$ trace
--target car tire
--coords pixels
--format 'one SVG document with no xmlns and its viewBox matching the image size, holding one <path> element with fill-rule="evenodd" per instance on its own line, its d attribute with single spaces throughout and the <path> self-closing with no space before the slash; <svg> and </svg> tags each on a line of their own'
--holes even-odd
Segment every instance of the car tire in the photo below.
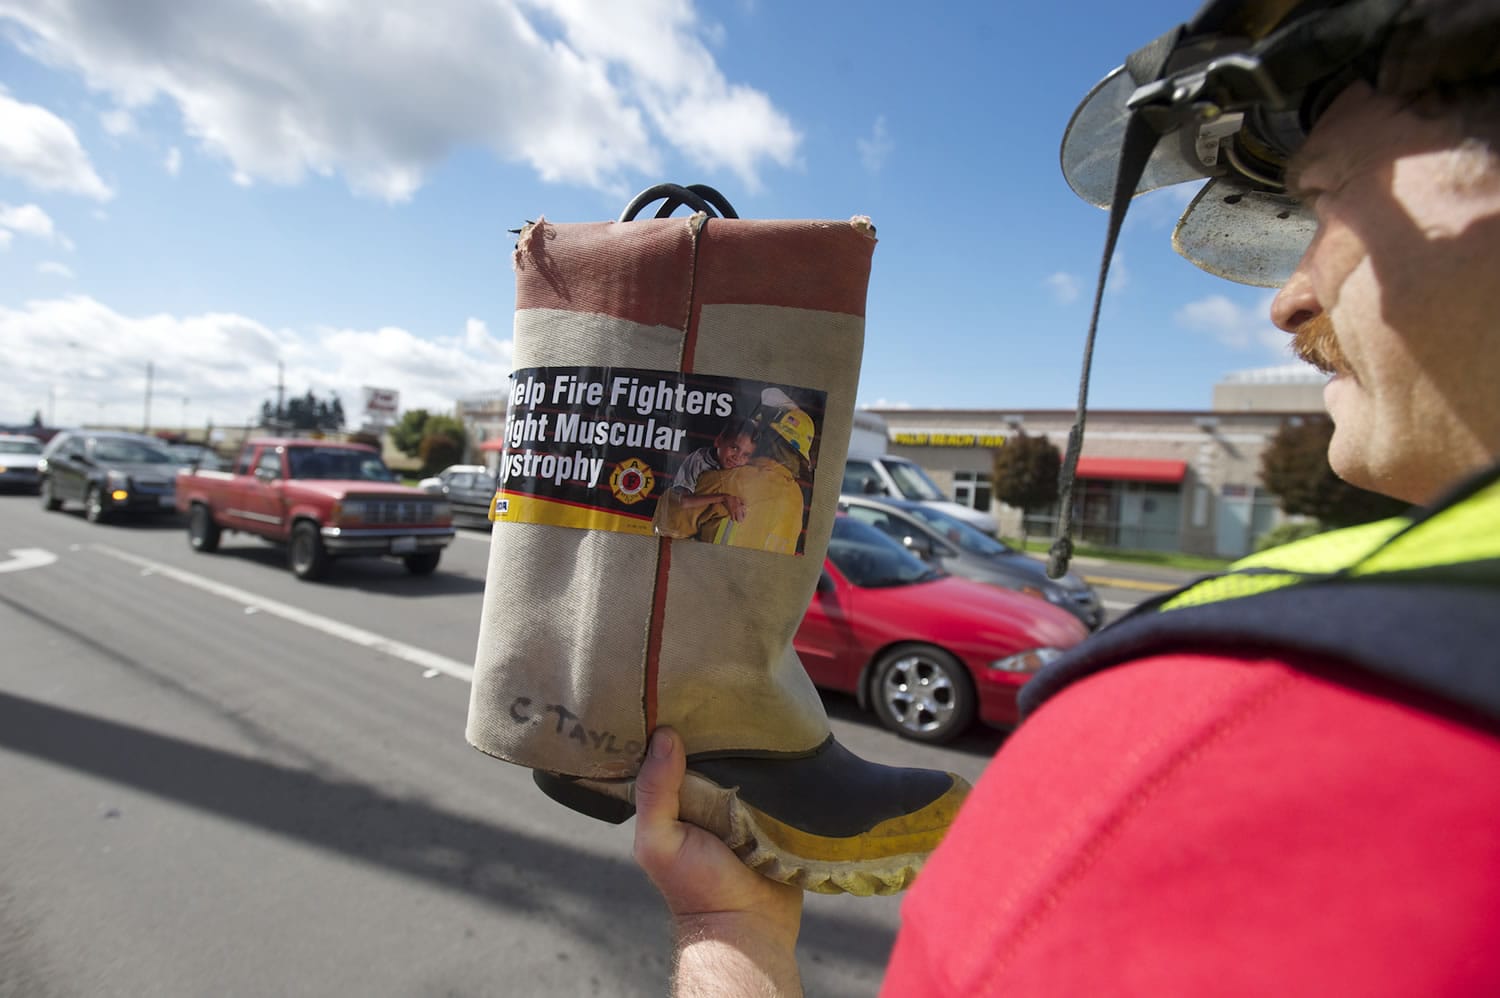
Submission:
<svg viewBox="0 0 1500 998">
<path fill-rule="evenodd" d="M 313 581 L 323 577 L 326 573 L 330 562 L 317 525 L 308 521 L 301 521 L 295 525 L 289 542 L 289 565 L 294 575 L 305 581 Z"/>
<path fill-rule="evenodd" d="M 436 569 L 439 563 L 441 555 L 441 551 L 424 552 L 404 557 L 403 562 L 407 572 L 414 576 L 426 576 L 432 574 Z"/>
<path fill-rule="evenodd" d="M 99 524 L 107 522 L 109 518 L 109 513 L 104 504 L 103 492 L 98 485 L 92 485 L 87 488 L 84 503 L 84 512 L 86 520 L 92 523 Z"/>
<path fill-rule="evenodd" d="M 977 712 L 977 695 L 967 670 L 953 655 L 932 645 L 908 644 L 895 647 L 882 655 L 871 672 L 871 698 L 875 712 L 883 725 L 905 738 L 932 744 L 949 742 L 970 727 Z"/>
<path fill-rule="evenodd" d="M 188 534 L 190 547 L 194 550 L 205 553 L 212 553 L 218 550 L 221 538 L 221 528 L 214 520 L 209 507 L 203 503 L 194 503 L 189 511 Z"/>
<path fill-rule="evenodd" d="M 40 483 L 38 489 L 41 505 L 45 511 L 56 511 L 62 508 L 62 501 L 54 496 L 52 483 L 49 478 L 44 478 Z"/>
</svg>

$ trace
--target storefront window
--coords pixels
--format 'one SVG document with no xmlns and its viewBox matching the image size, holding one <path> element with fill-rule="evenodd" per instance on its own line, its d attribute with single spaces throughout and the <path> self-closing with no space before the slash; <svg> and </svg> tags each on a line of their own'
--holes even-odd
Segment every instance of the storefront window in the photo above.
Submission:
<svg viewBox="0 0 1500 998">
<path fill-rule="evenodd" d="M 980 511 L 989 512 L 992 502 L 992 485 L 991 476 L 988 472 L 956 471 L 954 475 L 954 501 Z"/>
</svg>

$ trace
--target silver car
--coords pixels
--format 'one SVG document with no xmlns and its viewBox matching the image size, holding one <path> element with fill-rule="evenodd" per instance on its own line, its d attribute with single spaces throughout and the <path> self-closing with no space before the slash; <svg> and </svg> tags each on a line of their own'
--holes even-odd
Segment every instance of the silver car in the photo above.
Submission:
<svg viewBox="0 0 1500 998">
<path fill-rule="evenodd" d="M 41 457 L 43 449 L 42 441 L 32 435 L 0 433 L 0 490 L 37 492 L 40 484 Z"/>
<path fill-rule="evenodd" d="M 1088 582 L 1071 572 L 1056 580 L 1047 576 L 1045 565 L 929 504 L 894 498 L 842 495 L 838 506 L 849 516 L 882 530 L 927 562 L 948 573 L 1036 596 L 1072 613 L 1092 631 L 1104 622 L 1103 606 Z"/>
</svg>

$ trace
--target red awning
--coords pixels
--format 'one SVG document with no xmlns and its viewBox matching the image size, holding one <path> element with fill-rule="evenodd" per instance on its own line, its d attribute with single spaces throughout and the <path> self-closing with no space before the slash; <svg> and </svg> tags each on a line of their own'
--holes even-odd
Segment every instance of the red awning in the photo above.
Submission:
<svg viewBox="0 0 1500 998">
<path fill-rule="evenodd" d="M 1161 483 L 1180 483 L 1185 475 L 1187 464 L 1183 461 L 1147 459 L 1089 457 L 1079 457 L 1076 474 L 1080 479 L 1113 480 Z"/>
<path fill-rule="evenodd" d="M 503 437 L 498 437 L 485 441 L 477 446 L 477 450 L 485 452 L 498 452 L 504 450 L 505 442 Z"/>
</svg>

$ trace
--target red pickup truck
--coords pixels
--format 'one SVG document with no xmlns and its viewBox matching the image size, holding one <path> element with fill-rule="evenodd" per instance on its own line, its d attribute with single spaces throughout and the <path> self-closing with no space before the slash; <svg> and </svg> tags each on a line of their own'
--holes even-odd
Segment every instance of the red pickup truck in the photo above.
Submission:
<svg viewBox="0 0 1500 998">
<path fill-rule="evenodd" d="M 333 558 L 359 556 L 398 556 L 412 575 L 428 575 L 437 568 L 442 551 L 455 536 L 450 505 L 446 500 L 398 483 L 373 448 L 358 444 L 310 439 L 258 438 L 246 442 L 231 472 L 186 468 L 176 478 L 176 509 L 187 516 L 190 545 L 199 552 L 215 552 L 224 530 L 241 531 L 287 545 L 290 569 L 300 578 L 311 580 L 324 575 Z"/>
</svg>

